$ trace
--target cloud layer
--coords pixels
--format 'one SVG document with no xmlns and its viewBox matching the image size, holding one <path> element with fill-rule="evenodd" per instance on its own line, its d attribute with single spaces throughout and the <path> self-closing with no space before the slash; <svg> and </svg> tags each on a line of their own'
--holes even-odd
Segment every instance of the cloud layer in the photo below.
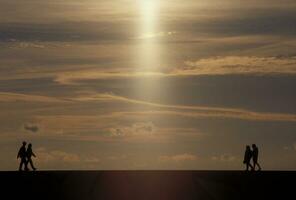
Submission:
<svg viewBox="0 0 296 200">
<path fill-rule="evenodd" d="M 37 165 L 46 169 L 233 169 L 241 169 L 241 156 L 246 144 L 256 143 L 262 150 L 260 156 L 264 162 L 264 168 L 272 169 L 295 168 L 295 155 L 281 147 L 292 147 L 295 142 L 296 114 L 295 102 L 296 42 L 295 34 L 296 4 L 294 0 L 252 0 L 245 2 L 235 0 L 183 1 L 179 0 L 157 1 L 149 8 L 151 12 L 147 12 L 144 2 L 128 0 L 100 1 L 94 0 L 83 1 L 53 0 L 36 1 L 2 0 L 0 4 L 0 133 L 2 152 L 0 156 L 0 169 L 15 170 L 15 149 L 23 140 L 32 142 L 37 155 Z M 279 159 L 277 163 L 273 162 L 275 156 Z"/>
</svg>

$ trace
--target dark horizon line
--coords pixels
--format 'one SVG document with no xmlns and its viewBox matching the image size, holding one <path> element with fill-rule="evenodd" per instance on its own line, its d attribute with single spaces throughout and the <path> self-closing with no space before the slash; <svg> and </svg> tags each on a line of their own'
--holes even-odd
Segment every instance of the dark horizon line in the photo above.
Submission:
<svg viewBox="0 0 296 200">
<path fill-rule="evenodd" d="M 179 169 L 137 169 L 133 170 L 127 169 L 117 169 L 107 170 L 109 169 L 103 170 L 80 170 L 66 169 L 62 169 L 54 170 L 44 169 L 46 170 L 28 171 L 8 170 L 0 170 L 0 173 L 10 173 L 14 172 L 21 173 L 30 173 L 49 172 L 242 172 L 251 174 L 256 173 L 275 172 L 296 172 L 296 168 L 295 170 L 267 170 L 255 171 L 235 170 L 201 170 L 183 169 L 185 170 Z"/>
</svg>

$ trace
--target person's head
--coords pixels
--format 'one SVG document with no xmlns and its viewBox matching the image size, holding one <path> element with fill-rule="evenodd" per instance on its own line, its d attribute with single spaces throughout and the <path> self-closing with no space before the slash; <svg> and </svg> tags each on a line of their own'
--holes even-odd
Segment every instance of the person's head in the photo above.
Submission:
<svg viewBox="0 0 296 200">
<path fill-rule="evenodd" d="M 250 146 L 248 145 L 246 145 L 246 150 L 250 150 Z"/>
<path fill-rule="evenodd" d="M 22 142 L 23 146 L 26 146 L 27 143 L 24 141 Z"/>
<path fill-rule="evenodd" d="M 31 142 L 30 144 L 29 142 L 28 147 L 31 148 L 32 146 Z"/>
<path fill-rule="evenodd" d="M 252 148 L 256 148 L 256 144 L 252 144 Z"/>
</svg>

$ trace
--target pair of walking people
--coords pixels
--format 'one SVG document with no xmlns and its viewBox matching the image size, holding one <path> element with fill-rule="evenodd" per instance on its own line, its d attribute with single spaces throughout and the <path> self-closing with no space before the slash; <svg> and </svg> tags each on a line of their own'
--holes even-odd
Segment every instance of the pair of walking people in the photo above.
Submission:
<svg viewBox="0 0 296 200">
<path fill-rule="evenodd" d="M 35 168 L 32 160 L 32 156 L 36 157 L 36 156 L 33 152 L 32 148 L 32 144 L 28 144 L 28 146 L 26 149 L 26 142 L 24 142 L 23 141 L 22 146 L 19 150 L 17 157 L 18 158 L 22 159 L 21 160 L 19 167 L 19 171 L 23 171 L 23 166 L 25 171 L 29 171 L 28 165 L 29 163 L 31 167 L 35 172 L 36 168 Z"/>
<path fill-rule="evenodd" d="M 252 150 L 251 148 L 248 144 L 246 147 L 244 158 L 244 160 L 243 162 L 246 166 L 246 172 L 247 170 L 248 172 L 250 167 L 251 171 L 255 171 L 257 165 L 259 172 L 261 169 L 261 167 L 259 163 L 258 162 L 258 157 L 259 151 L 258 147 L 254 144 L 252 144 Z M 253 161 L 253 166 L 251 163 L 251 158 Z"/>
</svg>

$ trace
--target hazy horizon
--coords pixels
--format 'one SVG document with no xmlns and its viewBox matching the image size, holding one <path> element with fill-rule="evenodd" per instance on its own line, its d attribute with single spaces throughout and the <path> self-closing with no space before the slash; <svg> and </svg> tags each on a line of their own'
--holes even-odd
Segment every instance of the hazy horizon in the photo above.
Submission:
<svg viewBox="0 0 296 200">
<path fill-rule="evenodd" d="M 246 2 L 235 0 L 184 1 L 178 0 L 87 0 L 83 1 L 73 0 L 0 0 L 0 144 L 0 170 L 14 170 L 18 168 L 16 154 L 23 141 L 31 142 L 36 156 L 34 162 L 38 169 L 168 169 L 208 169 L 213 170 L 244 169 L 243 160 L 245 145 L 256 143 L 259 147 L 259 161 L 263 169 L 296 170 L 296 25 L 296 2 L 292 0 L 251 0 Z"/>
</svg>

